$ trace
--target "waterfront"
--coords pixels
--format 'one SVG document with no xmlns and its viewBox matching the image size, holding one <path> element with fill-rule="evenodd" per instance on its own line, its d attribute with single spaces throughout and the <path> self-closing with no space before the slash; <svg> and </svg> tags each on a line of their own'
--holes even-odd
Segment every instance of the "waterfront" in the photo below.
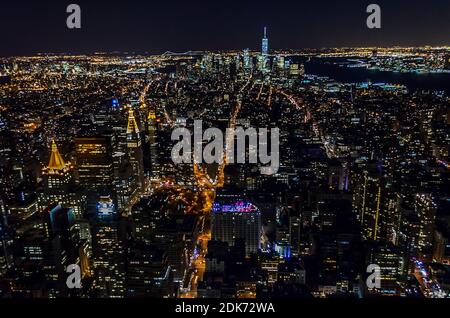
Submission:
<svg viewBox="0 0 450 318">
<path fill-rule="evenodd" d="M 330 62 L 334 59 L 312 59 L 311 61 L 305 63 L 305 70 L 306 74 L 309 74 L 328 77 L 340 82 L 351 83 L 371 82 L 374 83 L 384 82 L 384 83 L 405 85 L 411 91 L 422 90 L 441 91 L 445 91 L 447 95 L 450 94 L 450 73 L 431 73 L 427 74 L 407 73 L 400 73 L 385 71 L 370 70 L 365 68 L 351 68 L 327 62 Z"/>
</svg>

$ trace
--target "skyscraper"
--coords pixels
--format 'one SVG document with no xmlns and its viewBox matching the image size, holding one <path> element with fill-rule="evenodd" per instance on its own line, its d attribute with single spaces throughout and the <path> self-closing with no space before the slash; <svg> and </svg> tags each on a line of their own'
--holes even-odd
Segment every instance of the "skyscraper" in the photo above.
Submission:
<svg viewBox="0 0 450 318">
<path fill-rule="evenodd" d="M 65 162 L 60 153 L 54 140 L 52 140 L 51 154 L 48 165 L 43 169 L 43 176 L 46 189 L 49 193 L 48 194 L 49 197 L 55 197 L 55 201 L 63 200 L 64 192 L 65 188 L 67 188 L 72 178 L 71 173 L 72 168 L 69 162 Z M 52 190 L 57 192 L 52 193 L 51 194 Z M 62 195 L 58 195 L 57 191 Z"/>
<path fill-rule="evenodd" d="M 250 55 L 249 49 L 245 49 L 243 53 L 243 57 L 244 69 L 248 71 L 252 69 L 253 66 L 252 61 L 252 57 Z"/>
<path fill-rule="evenodd" d="M 175 291 L 173 280 L 173 274 L 171 270 L 166 253 L 162 250 L 150 245 L 146 245 L 141 243 L 136 243 L 128 248 L 127 256 L 126 289 L 126 296 L 132 298 L 155 297 L 163 297 L 165 298 L 174 297 Z"/>
<path fill-rule="evenodd" d="M 420 250 L 423 251 L 431 247 L 433 243 L 433 239 L 434 233 L 437 208 L 436 204 L 430 194 L 417 194 L 415 197 L 415 202 L 414 204 L 416 213 L 420 221 L 418 246 Z"/>
<path fill-rule="evenodd" d="M 269 41 L 267 37 L 267 27 L 264 27 L 264 37 L 262 39 L 262 47 L 261 52 L 264 56 L 268 55 L 269 47 Z"/>
<path fill-rule="evenodd" d="M 156 137 L 157 131 L 156 115 L 155 111 L 153 107 L 151 107 L 149 111 L 148 117 L 147 120 L 149 140 L 150 152 L 150 161 L 152 177 L 153 178 L 157 177 L 158 172 L 159 170 L 157 166 L 158 166 L 157 156 L 158 150 L 158 146 Z"/>
<path fill-rule="evenodd" d="M 126 247 L 123 221 L 117 213 L 112 213 L 113 208 L 107 198 L 102 198 L 103 202 L 99 205 L 97 215 L 92 222 L 93 256 L 93 266 L 96 279 L 93 286 L 97 296 L 102 297 L 120 298 L 125 296 L 125 253 Z"/>
<path fill-rule="evenodd" d="M 132 167 L 134 176 L 136 180 L 138 186 L 143 192 L 144 186 L 144 175 L 143 158 L 143 154 L 141 146 L 141 140 L 140 133 L 134 113 L 131 107 L 128 112 L 128 121 L 126 135 L 127 133 L 127 146 L 130 163 Z"/>
<path fill-rule="evenodd" d="M 8 240 L 6 228 L 7 224 L 7 218 L 5 206 L 2 200 L 0 198 L 0 277 L 5 274 L 7 270 L 10 266 L 11 262 L 8 249 L 11 242 L 12 241 Z"/>
<path fill-rule="evenodd" d="M 404 265 L 404 259 L 398 249 L 391 244 L 385 243 L 376 243 L 369 249 L 367 257 L 367 264 L 377 264 L 380 268 L 380 289 L 369 289 L 369 293 L 374 293 L 382 295 L 394 295 L 398 294 L 399 286 L 399 282 L 401 279 L 401 275 Z"/>
<path fill-rule="evenodd" d="M 246 256 L 258 251 L 260 245 L 261 227 L 261 215 L 259 209 L 251 203 L 241 198 L 234 196 L 220 197 L 219 195 L 218 202 L 214 203 L 212 210 L 212 239 L 228 243 L 230 246 L 235 244 L 236 239 L 243 239 L 245 243 Z"/>
<path fill-rule="evenodd" d="M 76 164 L 78 181 L 87 197 L 86 201 L 87 207 L 89 213 L 95 213 L 100 196 L 110 195 L 115 198 L 112 151 L 110 136 L 95 135 L 97 136 L 85 136 L 75 138 Z"/>
<path fill-rule="evenodd" d="M 382 176 L 373 171 L 364 170 L 360 175 L 355 188 L 355 192 L 353 200 L 353 207 L 359 217 L 359 220 L 361 224 L 362 236 L 365 240 L 372 240 L 376 241 L 383 237 L 384 237 L 383 228 L 383 222 L 385 221 L 383 217 L 383 206 L 382 202 L 383 190 L 383 185 Z"/>
<path fill-rule="evenodd" d="M 111 144 L 109 139 L 105 136 L 87 136 L 85 137 L 77 137 L 75 140 L 78 178 L 81 185 L 87 189 L 96 189 L 111 188 L 113 181 L 113 165 Z"/>
<path fill-rule="evenodd" d="M 74 225 L 76 221 L 75 216 L 72 209 L 63 207 L 57 204 L 52 204 L 40 213 L 35 216 L 35 220 L 28 224 L 35 224 L 40 226 L 29 227 L 23 235 L 22 250 L 17 255 L 17 271 L 21 273 L 11 289 L 13 294 L 23 297 L 29 295 L 39 295 L 50 298 L 59 297 L 64 297 L 80 295 L 83 291 L 77 288 L 71 289 L 66 285 L 67 277 L 66 269 L 69 264 L 81 264 L 83 256 L 80 253 L 85 243 L 78 239 L 77 230 Z M 85 271 L 83 271 L 81 279 L 85 278 Z"/>
<path fill-rule="evenodd" d="M 48 165 L 42 169 L 43 183 L 43 189 L 39 197 L 39 210 L 42 210 L 52 203 L 60 204 L 66 207 L 72 208 L 74 213 L 77 217 L 81 217 L 83 210 L 81 197 L 74 190 L 74 184 L 73 167 L 70 162 L 65 162 L 58 149 L 55 141 L 53 139 L 52 142 L 51 153 Z"/>
<path fill-rule="evenodd" d="M 94 271 L 97 278 L 94 285 L 94 289 L 96 292 L 98 297 L 103 297 L 120 298 L 124 296 L 125 292 L 124 286 L 125 282 L 125 268 L 123 256 L 124 254 L 122 246 L 120 245 L 124 244 L 117 239 L 117 232 L 115 224 L 109 226 L 105 224 L 100 226 L 96 224 L 94 228 L 94 245 L 93 249 L 94 259 Z"/>
</svg>

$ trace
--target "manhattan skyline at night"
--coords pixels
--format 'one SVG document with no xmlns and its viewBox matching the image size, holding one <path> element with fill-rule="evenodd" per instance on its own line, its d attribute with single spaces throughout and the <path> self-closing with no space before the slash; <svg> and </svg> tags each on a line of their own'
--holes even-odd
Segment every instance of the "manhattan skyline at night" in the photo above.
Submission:
<svg viewBox="0 0 450 318">
<path fill-rule="evenodd" d="M 343 4 L 329 1 L 246 1 L 226 4 L 220 1 L 124 2 L 112 1 L 39 3 L 20 1 L 3 6 L 0 28 L 6 31 L 0 42 L 0 300 L 39 299 L 99 300 L 144 299 L 145 306 L 159 300 L 161 307 L 175 313 L 256 312 L 273 313 L 316 301 L 335 301 L 404 299 L 413 301 L 450 298 L 450 35 L 449 2 L 435 0 L 424 9 L 420 1 L 348 1 Z"/>
</svg>

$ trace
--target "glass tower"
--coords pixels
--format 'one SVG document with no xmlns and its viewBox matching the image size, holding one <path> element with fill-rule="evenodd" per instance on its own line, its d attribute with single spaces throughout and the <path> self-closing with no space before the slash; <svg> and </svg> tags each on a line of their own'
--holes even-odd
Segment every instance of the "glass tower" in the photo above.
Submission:
<svg viewBox="0 0 450 318">
<path fill-rule="evenodd" d="M 262 40 L 262 54 L 264 55 L 268 55 L 269 45 L 269 41 L 267 37 L 267 27 L 264 27 L 264 36 Z"/>
</svg>

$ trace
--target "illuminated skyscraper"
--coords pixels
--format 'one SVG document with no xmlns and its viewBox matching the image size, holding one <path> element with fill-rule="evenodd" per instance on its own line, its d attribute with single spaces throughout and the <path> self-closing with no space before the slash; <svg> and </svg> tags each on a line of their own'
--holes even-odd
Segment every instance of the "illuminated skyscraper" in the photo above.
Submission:
<svg viewBox="0 0 450 318">
<path fill-rule="evenodd" d="M 249 49 L 245 49 L 243 53 L 243 60 L 244 68 L 245 70 L 249 70 L 253 67 L 252 63 L 252 59 L 250 55 Z"/>
<path fill-rule="evenodd" d="M 113 181 L 113 165 L 111 144 L 107 137 L 101 136 L 94 136 L 90 137 L 77 137 L 75 140 L 76 151 L 77 171 L 80 185 L 88 189 L 96 189 L 111 188 Z"/>
<path fill-rule="evenodd" d="M 398 295 L 399 289 L 399 283 L 404 266 L 404 259 L 402 256 L 400 251 L 394 246 L 390 244 L 375 244 L 368 252 L 366 264 L 377 264 L 380 268 L 380 288 L 369 290 L 370 293 L 380 294 L 387 296 Z"/>
<path fill-rule="evenodd" d="M 39 210 L 42 210 L 52 203 L 60 204 L 66 207 L 72 208 L 74 213 L 77 217 L 81 217 L 83 208 L 82 199 L 74 190 L 74 184 L 73 167 L 70 162 L 65 162 L 58 149 L 54 139 L 52 142 L 51 153 L 48 165 L 42 169 L 43 183 L 43 190 L 40 194 L 39 199 Z"/>
<path fill-rule="evenodd" d="M 0 277 L 5 274 L 7 270 L 12 264 L 9 253 L 9 246 L 12 242 L 8 238 L 6 229 L 7 225 L 7 221 L 6 210 L 5 206 L 2 200 L 0 198 Z"/>
<path fill-rule="evenodd" d="M 281 55 L 278 55 L 276 58 L 277 62 L 276 66 L 279 70 L 283 70 L 285 67 L 285 57 Z"/>
<path fill-rule="evenodd" d="M 97 279 L 94 285 L 94 288 L 97 293 L 98 297 L 103 297 L 120 298 L 125 296 L 125 270 L 123 245 L 124 243 L 118 238 L 117 223 L 103 223 L 94 225 L 94 242 L 93 247 L 94 263 L 94 272 Z"/>
<path fill-rule="evenodd" d="M 434 233 L 437 207 L 434 201 L 432 196 L 428 194 L 417 194 L 415 197 L 415 211 L 420 221 L 418 245 L 420 250 L 423 251 L 430 248 L 432 246 Z"/>
<path fill-rule="evenodd" d="M 214 203 L 212 210 L 212 239 L 228 243 L 230 246 L 235 244 L 236 239 L 244 239 L 246 255 L 257 252 L 260 246 L 261 226 L 261 215 L 259 209 L 251 203 L 247 201 L 234 196 L 228 196 L 226 197 L 219 197 L 216 203 Z"/>
<path fill-rule="evenodd" d="M 51 155 L 49 160 L 49 164 L 43 169 L 44 183 L 45 181 L 46 188 L 52 189 L 59 190 L 66 188 L 69 184 L 72 178 L 71 173 L 72 168 L 69 162 L 65 162 L 60 154 L 56 144 L 54 140 L 52 140 Z"/>
<path fill-rule="evenodd" d="M 95 218 L 92 222 L 93 258 L 93 268 L 96 279 L 93 286 L 97 296 L 98 297 L 120 298 L 125 296 L 125 238 L 123 221 L 115 211 L 112 201 L 106 197 L 102 197 L 97 208 L 97 214 Z"/>
<path fill-rule="evenodd" d="M 135 176 L 138 186 L 143 192 L 144 188 L 144 177 L 143 156 L 140 133 L 137 122 L 132 109 L 130 108 L 128 112 L 128 121 L 126 134 L 127 136 L 127 146 L 130 163 L 132 167 L 134 176 Z"/>
<path fill-rule="evenodd" d="M 356 185 L 353 202 L 353 207 L 359 218 L 361 225 L 362 237 L 366 240 L 373 240 L 375 241 L 380 239 L 384 236 L 382 222 L 386 220 L 383 219 L 383 206 L 382 201 L 383 191 L 382 178 L 379 174 L 365 170 L 364 169 Z"/>
<path fill-rule="evenodd" d="M 239 54 L 238 53 L 235 57 L 235 67 L 236 71 L 239 71 L 241 67 L 241 59 Z"/>
<path fill-rule="evenodd" d="M 78 239 L 77 230 L 75 226 L 76 219 L 72 209 L 63 207 L 57 204 L 52 204 L 38 214 L 33 222 L 40 226 L 29 227 L 23 236 L 22 246 L 22 252 L 17 255 L 17 271 L 20 273 L 11 288 L 13 295 L 21 297 L 33 297 L 36 295 L 52 298 L 58 297 L 79 296 L 83 291 L 77 288 L 72 289 L 67 287 L 67 274 L 66 269 L 69 264 L 82 264 L 84 257 L 81 252 L 86 243 Z M 82 277 L 82 288 L 87 287 L 84 283 L 85 272 L 86 268 L 83 267 Z"/>
<path fill-rule="evenodd" d="M 153 107 L 150 107 L 150 109 L 147 120 L 149 140 L 150 152 L 150 161 L 151 167 L 152 177 L 157 177 L 158 169 L 157 164 L 158 166 L 158 161 L 157 156 L 158 152 L 157 135 L 156 137 L 157 132 L 157 128 L 156 117 L 155 111 Z"/>
<path fill-rule="evenodd" d="M 111 140 L 109 136 L 84 136 L 75 138 L 76 164 L 78 182 L 85 192 L 87 197 L 87 204 L 89 213 L 95 213 L 100 196 L 109 195 L 115 197 L 113 161 L 112 154 Z"/>
<path fill-rule="evenodd" d="M 262 39 L 262 47 L 261 51 L 262 55 L 268 55 L 269 47 L 269 41 L 267 37 L 267 27 L 264 27 L 264 37 Z"/>
</svg>

